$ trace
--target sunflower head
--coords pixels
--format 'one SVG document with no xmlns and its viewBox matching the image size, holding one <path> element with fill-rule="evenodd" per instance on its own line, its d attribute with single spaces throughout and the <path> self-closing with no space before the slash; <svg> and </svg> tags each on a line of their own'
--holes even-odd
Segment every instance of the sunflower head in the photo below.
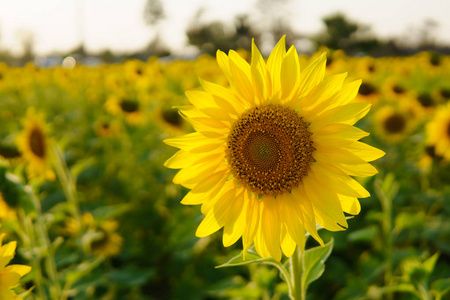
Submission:
<svg viewBox="0 0 450 300">
<path fill-rule="evenodd" d="M 47 134 L 49 130 L 48 126 L 45 122 L 45 117 L 42 113 L 37 113 L 33 107 L 30 107 L 27 111 L 26 115 L 22 122 L 24 128 L 17 138 L 17 146 L 22 155 L 27 162 L 27 171 L 29 178 L 40 177 L 50 180 L 54 180 L 55 176 L 51 166 L 51 160 L 49 140 Z"/>
<path fill-rule="evenodd" d="M 17 295 L 12 289 L 19 284 L 20 278 L 22 277 L 31 271 L 31 267 L 24 265 L 6 265 L 15 257 L 15 251 L 18 243 L 14 241 L 4 245 L 2 245 L 5 234 L 0 234 L 0 294 L 2 295 L 2 299 L 12 299 L 19 300 L 23 299 Z"/>
<path fill-rule="evenodd" d="M 131 125 L 138 126 L 144 124 L 146 120 L 141 101 L 139 101 L 137 97 L 133 97 L 119 96 L 114 95 L 109 97 L 105 103 L 105 107 L 107 111 L 114 115 L 118 115 L 124 117 L 127 123 Z"/>
<path fill-rule="evenodd" d="M 165 140 L 166 144 L 179 148 L 178 152 L 165 163 L 168 168 L 180 169 L 173 181 L 192 190 L 182 200 L 182 204 L 202 204 L 201 210 L 205 217 L 195 233 L 200 237 L 207 236 L 224 227 L 223 242 L 227 247 L 242 237 L 244 254 L 253 243 L 257 252 L 263 257 L 271 256 L 280 261 L 282 251 L 288 256 L 292 255 L 297 244 L 302 250 L 304 246 L 305 229 L 320 243 L 324 244 L 317 232 L 316 223 L 330 231 L 345 230 L 347 224 L 344 212 L 357 215 L 361 209 L 357 198 L 369 197 L 368 192 L 350 176 L 371 176 L 378 172 L 367 162 L 383 156 L 384 152 L 357 141 L 368 134 L 353 125 L 369 111 L 371 104 L 353 102 L 362 81 L 345 82 L 346 73 L 324 78 L 326 66 L 326 54 L 322 54 L 308 66 L 301 71 L 298 54 L 293 46 L 286 52 L 284 36 L 278 43 L 266 62 L 253 42 L 250 64 L 232 49 L 227 55 L 221 51 L 217 51 L 217 62 L 229 83 L 229 88 L 205 81 L 200 81 L 205 91 L 187 91 L 186 96 L 192 105 L 180 107 L 180 113 L 193 127 L 196 132 Z"/>
<path fill-rule="evenodd" d="M 427 143 L 430 146 L 434 146 L 435 154 L 442 157 L 446 160 L 450 160 L 450 103 L 446 103 L 448 104 L 438 107 L 432 120 L 426 125 Z"/>
<path fill-rule="evenodd" d="M 414 110 L 407 110 L 407 107 L 402 106 L 398 107 L 390 105 L 384 105 L 375 112 L 373 120 L 374 124 L 374 127 L 378 137 L 388 142 L 393 143 L 398 143 L 402 141 L 409 136 L 409 135 L 416 126 L 419 121 L 418 116 Z"/>
</svg>

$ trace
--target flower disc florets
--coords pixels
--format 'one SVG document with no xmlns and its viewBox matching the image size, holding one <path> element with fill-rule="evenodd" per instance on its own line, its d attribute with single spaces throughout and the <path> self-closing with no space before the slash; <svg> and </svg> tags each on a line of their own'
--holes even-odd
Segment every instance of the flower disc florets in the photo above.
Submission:
<svg viewBox="0 0 450 300">
<path fill-rule="evenodd" d="M 253 108 L 242 115 L 232 128 L 228 137 L 227 149 L 227 158 L 230 165 L 232 174 L 244 185 L 254 192 L 261 195 L 275 195 L 284 193 L 298 186 L 304 176 L 306 176 L 310 167 L 310 163 L 314 160 L 312 154 L 314 150 L 311 134 L 307 129 L 308 125 L 294 110 L 277 105 L 271 104 Z"/>
</svg>

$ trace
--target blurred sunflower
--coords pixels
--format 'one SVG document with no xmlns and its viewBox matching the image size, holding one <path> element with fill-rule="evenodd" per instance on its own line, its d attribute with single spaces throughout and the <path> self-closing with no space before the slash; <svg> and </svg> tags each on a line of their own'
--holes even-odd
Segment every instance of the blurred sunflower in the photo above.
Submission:
<svg viewBox="0 0 450 300">
<path fill-rule="evenodd" d="M 164 164 L 168 168 L 181 169 L 172 181 L 192 190 L 182 200 L 182 204 L 202 204 L 201 210 L 205 217 L 195 233 L 199 237 L 207 236 L 224 227 L 223 246 L 232 246 L 242 235 L 244 254 L 254 242 L 256 251 L 263 257 L 272 257 L 279 262 L 283 251 L 286 256 L 292 256 L 297 244 L 303 250 L 305 229 L 323 246 L 322 240 L 316 231 L 316 223 L 331 231 L 343 230 L 348 227 L 344 213 L 358 214 L 360 210 L 359 198 L 369 197 L 369 193 L 350 176 L 372 176 L 378 172 L 368 162 L 383 156 L 384 152 L 357 141 L 368 134 L 352 125 L 369 111 L 371 105 L 367 103 L 352 103 L 361 81 L 344 83 L 347 74 L 340 74 L 324 78 L 326 63 L 325 53 L 300 73 L 299 58 L 294 46 L 286 52 L 284 36 L 273 50 L 266 63 L 253 42 L 252 47 L 251 66 L 233 50 L 227 54 L 217 51 L 217 62 L 230 83 L 229 89 L 210 82 L 201 81 L 204 91 L 187 91 L 186 95 L 192 105 L 179 108 L 181 113 L 197 132 L 165 140 L 167 144 L 181 149 Z"/>
<path fill-rule="evenodd" d="M 2 157 L 7 160 L 15 160 L 21 157 L 21 154 L 15 145 L 12 145 L 0 143 L 0 158 Z"/>
<path fill-rule="evenodd" d="M 95 127 L 94 129 L 97 135 L 98 136 L 104 138 L 110 138 L 117 137 L 120 135 L 121 129 L 120 123 L 116 120 L 111 120 L 103 119 L 95 123 Z"/>
<path fill-rule="evenodd" d="M 134 98 L 130 98 L 119 96 L 114 95 L 109 97 L 105 103 L 105 107 L 107 111 L 114 115 L 120 115 L 124 116 L 127 123 L 131 125 L 138 126 L 144 124 L 146 120 L 145 114 L 144 114 L 142 105 L 138 99 Z"/>
<path fill-rule="evenodd" d="M 17 219 L 17 215 L 15 210 L 9 207 L 9 206 L 5 201 L 0 191 L 0 221 L 7 220 L 15 220 Z"/>
<path fill-rule="evenodd" d="M 55 180 L 55 175 L 51 166 L 50 150 L 49 141 L 47 136 L 48 126 L 45 122 L 45 116 L 41 113 L 37 113 L 33 107 L 30 107 L 27 111 L 25 118 L 22 119 L 22 123 L 25 129 L 18 136 L 16 142 L 19 150 L 26 161 L 28 162 L 27 167 L 27 171 L 29 178 L 41 177 L 50 180 Z"/>
<path fill-rule="evenodd" d="M 17 242 L 13 241 L 5 245 L 2 245 L 3 239 L 6 234 L 1 234 L 0 237 L 0 299 L 5 300 L 17 300 L 22 299 L 11 289 L 18 285 L 20 278 L 30 272 L 31 267 L 24 265 L 13 265 L 5 266 L 14 258 Z"/>
<path fill-rule="evenodd" d="M 426 128 L 427 140 L 427 144 L 434 146 L 435 152 L 438 155 L 442 156 L 445 160 L 450 160 L 450 103 L 449 103 L 438 108 L 433 119 L 427 124 Z"/>
<path fill-rule="evenodd" d="M 82 221 L 88 229 L 82 239 L 84 245 L 93 255 L 110 257 L 118 255 L 122 249 L 123 239 L 116 231 L 120 225 L 117 221 L 111 220 L 98 221 L 89 213 L 84 213 L 82 216 Z M 65 232 L 69 235 L 77 235 L 80 231 L 80 226 L 73 218 L 69 218 L 66 224 Z"/>
<path fill-rule="evenodd" d="M 374 104 L 378 102 L 380 97 L 379 98 L 379 93 L 377 87 L 371 83 L 367 82 L 363 82 L 360 86 L 358 93 L 356 97 L 356 101 L 359 101 L 366 102 Z"/>
<path fill-rule="evenodd" d="M 396 143 L 400 142 L 406 138 L 412 130 L 414 128 L 413 124 L 416 120 L 413 119 L 407 112 L 389 105 L 386 105 L 379 108 L 374 114 L 373 119 L 373 123 L 374 129 L 378 136 L 382 139 L 392 143 Z"/>
</svg>

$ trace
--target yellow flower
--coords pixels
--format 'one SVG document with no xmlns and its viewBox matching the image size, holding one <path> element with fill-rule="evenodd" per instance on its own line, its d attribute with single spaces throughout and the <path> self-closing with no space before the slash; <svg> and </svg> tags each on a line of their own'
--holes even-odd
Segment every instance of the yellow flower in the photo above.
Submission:
<svg viewBox="0 0 450 300">
<path fill-rule="evenodd" d="M 438 108 L 432 121 L 428 123 L 426 127 L 427 139 L 427 144 L 435 146 L 435 154 L 443 156 L 445 160 L 450 160 L 450 103 L 447 104 Z"/>
<path fill-rule="evenodd" d="M 15 220 L 17 219 L 17 215 L 15 210 L 9 207 L 9 206 L 5 201 L 0 191 L 0 221 L 7 220 Z"/>
<path fill-rule="evenodd" d="M 142 108 L 142 103 L 138 100 L 134 98 L 128 98 L 124 96 L 110 96 L 105 103 L 105 107 L 107 111 L 114 115 L 120 115 L 124 116 L 126 121 L 128 124 L 136 126 L 144 124 L 146 120 L 146 118 Z"/>
<path fill-rule="evenodd" d="M 322 240 L 316 231 L 316 223 L 331 231 L 343 230 L 348 227 L 344 213 L 358 214 L 360 210 L 359 198 L 369 197 L 369 193 L 356 181 L 349 176 L 372 176 L 378 172 L 368 162 L 383 156 L 384 152 L 357 141 L 368 134 L 352 125 L 369 111 L 371 105 L 367 103 L 352 103 L 361 81 L 344 83 L 346 74 L 333 75 L 324 79 L 326 60 L 325 53 L 300 72 L 299 57 L 293 46 L 286 53 L 284 36 L 273 50 L 266 63 L 253 42 L 252 47 L 251 66 L 233 50 L 227 54 L 217 51 L 217 61 L 231 87 L 226 88 L 210 82 L 200 81 L 205 91 L 187 91 L 186 95 L 192 106 L 181 107 L 180 111 L 197 132 L 166 140 L 167 144 L 181 149 L 164 164 L 168 168 L 181 169 L 172 181 L 191 189 L 181 203 L 191 205 L 202 204 L 201 210 L 205 217 L 195 233 L 199 237 L 207 236 L 224 227 L 223 246 L 232 246 L 242 235 L 244 254 L 254 242 L 256 251 L 263 257 L 272 257 L 280 262 L 283 251 L 286 256 L 291 256 L 297 245 L 303 250 L 305 229 L 323 246 Z"/>
<path fill-rule="evenodd" d="M 414 109 L 414 101 L 407 106 L 407 102 L 400 102 L 399 104 L 406 103 L 403 105 L 399 105 L 399 107 L 388 105 L 383 106 L 376 111 L 373 118 L 374 128 L 378 136 L 384 140 L 393 143 L 398 143 L 405 139 L 413 131 L 420 119 L 420 113 Z"/>
<path fill-rule="evenodd" d="M 48 127 L 45 122 L 45 118 L 43 114 L 37 113 L 33 107 L 30 107 L 27 111 L 25 118 L 22 121 L 24 128 L 23 132 L 17 137 L 17 145 L 24 158 L 28 163 L 27 168 L 27 172 L 30 179 L 36 177 L 42 177 L 49 180 L 55 180 L 55 175 L 51 166 L 50 149 L 47 135 Z"/>
<path fill-rule="evenodd" d="M 17 244 L 18 243 L 14 241 L 2 246 L 2 242 L 5 235 L 1 233 L 0 238 L 0 299 L 5 300 L 17 300 L 22 299 L 11 289 L 18 285 L 20 278 L 30 272 L 31 267 L 23 265 L 12 265 L 6 266 L 14 257 Z"/>
<path fill-rule="evenodd" d="M 121 252 L 123 241 L 123 239 L 116 231 L 119 225 L 117 221 L 109 220 L 104 222 L 96 229 L 96 233 L 90 243 L 90 249 L 94 255 L 101 255 L 109 257 L 117 256 Z"/>
</svg>

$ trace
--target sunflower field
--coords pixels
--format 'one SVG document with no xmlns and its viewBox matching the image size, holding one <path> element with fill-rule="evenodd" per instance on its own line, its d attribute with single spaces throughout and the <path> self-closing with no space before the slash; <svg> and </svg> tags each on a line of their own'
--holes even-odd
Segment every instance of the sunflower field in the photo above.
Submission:
<svg viewBox="0 0 450 300">
<path fill-rule="evenodd" d="M 190 190 L 172 182 L 178 171 L 164 166 L 177 150 L 162 141 L 193 132 L 193 128 L 183 111 L 190 102 L 184 93 L 189 90 L 202 90 L 202 80 L 226 87 L 230 84 L 214 57 L 202 55 L 192 60 L 170 60 L 153 57 L 144 62 L 133 60 L 111 65 L 39 68 L 30 63 L 21 68 L 0 64 L 0 241 L 0 299 L 182 299 L 289 299 L 289 287 L 272 264 L 252 264 L 223 267 L 230 258 L 240 255 L 244 245 L 238 235 L 233 246 L 223 247 L 222 232 L 196 238 L 196 230 L 204 217 L 199 206 L 179 204 Z M 354 126 L 369 133 L 361 141 L 386 153 L 372 163 L 379 173 L 370 177 L 352 177 L 371 194 L 360 200 L 361 207 L 352 218 L 347 214 L 348 230 L 317 231 L 325 246 L 333 244 L 333 250 L 320 258 L 325 267 L 311 280 L 306 299 L 450 299 L 450 57 L 434 53 L 424 52 L 406 57 L 350 57 L 338 50 L 323 49 L 311 56 L 299 55 L 300 72 L 326 52 L 325 77 L 348 72 L 345 82 L 363 79 L 353 103 L 370 103 L 370 111 Z M 323 249 L 315 239 L 306 240 L 306 248 Z M 239 49 L 238 54 L 249 63 L 253 54 Z"/>
</svg>

